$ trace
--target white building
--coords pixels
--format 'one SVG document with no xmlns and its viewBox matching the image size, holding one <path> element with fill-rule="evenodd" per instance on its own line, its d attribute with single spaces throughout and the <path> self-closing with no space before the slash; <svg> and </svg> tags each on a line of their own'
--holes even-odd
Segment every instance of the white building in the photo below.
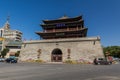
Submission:
<svg viewBox="0 0 120 80">
<path fill-rule="evenodd" d="M 6 39 L 8 39 L 14 41 L 22 41 L 22 32 L 17 30 L 11 30 L 10 28 L 10 24 L 8 22 L 8 20 L 2 28 L 0 28 L 0 37 L 2 37 Z"/>
<path fill-rule="evenodd" d="M 0 50 L 2 50 L 6 47 L 7 49 L 8 47 L 10 51 L 9 52 L 7 55 L 9 56 L 12 52 L 13 55 L 13 53 L 17 53 L 16 52 L 21 50 L 22 40 L 22 32 L 18 30 L 12 30 L 10 29 L 10 25 L 8 21 L 8 19 L 4 26 L 0 28 L 0 39 L 1 37 L 0 44 Z M 5 40 L 2 40 L 3 39 Z"/>
</svg>

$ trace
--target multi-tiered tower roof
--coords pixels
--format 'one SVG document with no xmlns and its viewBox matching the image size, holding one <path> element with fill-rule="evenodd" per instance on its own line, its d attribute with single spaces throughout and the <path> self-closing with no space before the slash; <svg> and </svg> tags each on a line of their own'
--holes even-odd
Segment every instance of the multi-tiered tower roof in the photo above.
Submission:
<svg viewBox="0 0 120 80">
<path fill-rule="evenodd" d="M 74 17 L 75 18 L 70 18 L 66 16 L 64 16 L 60 18 L 55 20 L 43 20 L 43 24 L 41 24 L 41 25 L 43 29 L 43 31 L 41 32 L 36 32 L 38 35 L 44 39 L 51 39 L 66 38 L 71 38 L 86 37 L 87 35 L 87 28 L 84 27 L 84 19 L 83 21 L 82 16 Z"/>
</svg>

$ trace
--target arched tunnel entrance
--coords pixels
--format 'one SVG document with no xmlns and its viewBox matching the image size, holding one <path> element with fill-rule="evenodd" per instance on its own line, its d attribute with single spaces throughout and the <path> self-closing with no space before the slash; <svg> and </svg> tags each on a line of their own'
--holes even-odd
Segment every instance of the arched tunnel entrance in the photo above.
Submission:
<svg viewBox="0 0 120 80">
<path fill-rule="evenodd" d="M 51 54 L 51 61 L 54 62 L 62 62 L 62 51 L 58 48 L 57 48 L 53 50 Z"/>
</svg>

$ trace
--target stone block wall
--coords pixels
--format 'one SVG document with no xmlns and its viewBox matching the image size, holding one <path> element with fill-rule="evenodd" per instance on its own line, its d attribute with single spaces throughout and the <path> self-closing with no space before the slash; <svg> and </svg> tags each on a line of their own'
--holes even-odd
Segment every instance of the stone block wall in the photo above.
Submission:
<svg viewBox="0 0 120 80">
<path fill-rule="evenodd" d="M 81 60 L 85 60 L 91 62 L 92 62 L 95 57 L 104 57 L 103 52 L 100 41 L 100 38 L 98 37 L 85 37 L 87 38 L 83 38 L 67 39 L 55 39 L 47 40 L 27 41 L 23 43 L 20 55 L 20 59 L 24 61 L 25 60 L 32 59 L 37 60 L 38 58 L 37 59 L 38 55 L 37 57 L 38 53 L 38 50 L 41 49 L 40 59 L 46 62 L 51 62 L 51 55 L 53 50 L 57 48 L 61 50 L 62 52 L 62 61 L 65 62 L 63 61 L 67 60 L 68 54 L 68 49 L 70 49 L 70 56 L 71 60 L 77 60 L 77 61 Z"/>
</svg>

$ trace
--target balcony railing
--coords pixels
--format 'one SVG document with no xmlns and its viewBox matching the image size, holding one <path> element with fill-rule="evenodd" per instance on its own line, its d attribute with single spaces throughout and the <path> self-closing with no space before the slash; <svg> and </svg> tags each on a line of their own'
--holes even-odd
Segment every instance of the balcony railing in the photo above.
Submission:
<svg viewBox="0 0 120 80">
<path fill-rule="evenodd" d="M 85 29 L 83 28 L 68 28 L 64 29 L 58 29 L 46 30 L 42 31 L 46 33 L 53 32 L 58 32 L 71 31 L 75 31 Z"/>
</svg>

